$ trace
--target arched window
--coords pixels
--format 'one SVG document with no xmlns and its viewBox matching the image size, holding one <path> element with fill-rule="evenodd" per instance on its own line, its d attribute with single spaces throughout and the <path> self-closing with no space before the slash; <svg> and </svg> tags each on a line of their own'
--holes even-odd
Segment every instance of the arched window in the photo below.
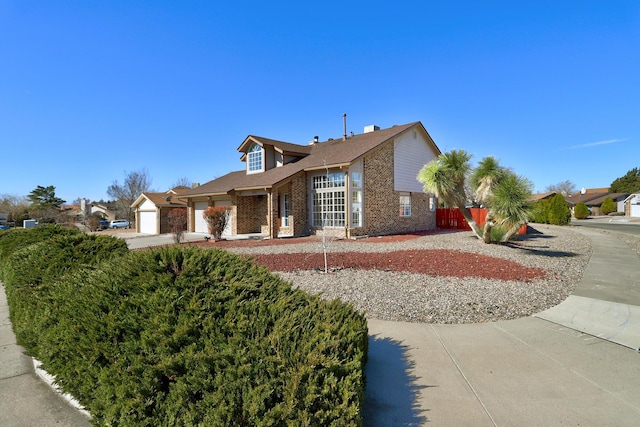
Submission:
<svg viewBox="0 0 640 427">
<path fill-rule="evenodd" d="M 261 146 L 257 144 L 254 144 L 247 154 L 248 170 L 249 173 L 260 172 L 264 170 L 263 163 L 263 150 Z"/>
</svg>

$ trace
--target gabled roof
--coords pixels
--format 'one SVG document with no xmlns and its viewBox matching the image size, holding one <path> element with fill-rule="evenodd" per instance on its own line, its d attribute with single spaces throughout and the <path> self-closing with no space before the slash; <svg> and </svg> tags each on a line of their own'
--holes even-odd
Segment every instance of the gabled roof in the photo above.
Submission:
<svg viewBox="0 0 640 427">
<path fill-rule="evenodd" d="M 547 192 L 545 193 L 536 193 L 531 195 L 530 200 L 533 201 L 537 201 L 551 198 L 557 194 L 556 192 Z"/>
<path fill-rule="evenodd" d="M 268 145 L 273 146 L 275 150 L 285 154 L 298 155 L 307 155 L 311 153 L 311 146 L 307 145 L 302 145 L 281 141 L 271 139 L 253 135 L 249 135 L 238 148 L 237 150 L 241 152 L 246 152 L 253 143 L 263 146 Z"/>
<path fill-rule="evenodd" d="M 581 202 L 588 206 L 600 206 L 604 200 L 608 197 L 612 198 L 612 200 L 617 201 L 626 197 L 628 193 L 611 193 L 605 188 L 599 188 L 597 189 L 587 189 L 587 190 L 575 193 L 565 198 L 567 202 L 573 205 Z"/>
<path fill-rule="evenodd" d="M 601 194 L 597 197 L 589 200 L 584 203 L 588 206 L 599 206 L 603 203 L 605 199 L 609 197 L 615 202 L 622 200 L 627 197 L 628 193 L 608 193 L 604 194 Z"/>
<path fill-rule="evenodd" d="M 157 207 L 186 207 L 186 201 L 179 199 L 179 195 L 184 193 L 190 188 L 184 187 L 177 187 L 166 192 L 150 192 L 142 193 L 131 206 L 133 208 L 140 206 L 145 200 L 149 200 Z"/>
<path fill-rule="evenodd" d="M 580 202 L 586 203 L 601 196 L 609 193 L 607 192 L 578 192 L 565 197 L 566 201 L 574 205 Z"/>
<path fill-rule="evenodd" d="M 248 143 L 259 143 L 273 145 L 280 144 L 279 148 L 300 154 L 308 151 L 307 155 L 296 162 L 290 163 L 258 173 L 247 174 L 245 169 L 229 173 L 221 177 L 181 194 L 181 198 L 197 196 L 209 196 L 226 194 L 233 190 L 239 191 L 246 190 L 268 189 L 300 172 L 345 166 L 349 165 L 384 143 L 397 137 L 410 129 L 416 128 L 422 131 L 437 153 L 441 153 L 431 138 L 421 122 L 414 122 L 408 124 L 356 135 L 350 137 L 346 139 L 331 139 L 327 141 L 304 146 L 259 137 L 249 136 L 237 150 L 242 150 L 248 148 Z"/>
</svg>

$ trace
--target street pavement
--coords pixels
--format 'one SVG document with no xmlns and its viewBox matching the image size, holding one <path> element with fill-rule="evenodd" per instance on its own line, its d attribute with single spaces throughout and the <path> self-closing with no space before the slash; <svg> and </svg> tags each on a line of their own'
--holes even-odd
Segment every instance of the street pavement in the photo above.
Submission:
<svg viewBox="0 0 640 427">
<path fill-rule="evenodd" d="M 522 319 L 484 324 L 444 325 L 392 322 L 369 320 L 369 360 L 366 368 L 367 382 L 364 415 L 365 426 L 554 426 L 637 426 L 640 418 L 640 357 L 635 339 L 639 326 L 640 257 L 623 243 L 598 231 L 575 228 L 594 239 L 594 252 L 583 277 L 576 290 L 575 297 L 588 299 L 594 309 L 590 314 L 589 304 L 578 304 L 570 298 L 559 306 L 558 313 L 544 313 Z M 88 419 L 68 404 L 35 375 L 31 360 L 16 343 L 11 327 L 4 289 L 0 285 L 0 426 L 89 426 Z M 171 244 L 170 236 L 148 237 L 132 234 L 126 237 L 130 247 Z M 616 338 L 627 335 L 625 344 L 614 343 Z M 189 234 L 188 239 L 203 239 L 202 235 Z M 589 320 L 591 314 L 600 316 L 597 322 Z M 575 316 L 565 315 L 575 309 Z M 609 303 L 611 310 L 604 308 Z"/>
</svg>

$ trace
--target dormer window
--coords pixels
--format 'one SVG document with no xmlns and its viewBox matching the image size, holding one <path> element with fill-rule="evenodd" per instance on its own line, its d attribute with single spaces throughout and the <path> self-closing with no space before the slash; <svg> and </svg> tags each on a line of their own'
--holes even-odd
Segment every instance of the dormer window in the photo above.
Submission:
<svg viewBox="0 0 640 427">
<path fill-rule="evenodd" d="M 248 169 L 248 173 L 252 173 L 261 172 L 264 170 L 263 153 L 263 149 L 259 144 L 254 144 L 247 154 Z"/>
</svg>

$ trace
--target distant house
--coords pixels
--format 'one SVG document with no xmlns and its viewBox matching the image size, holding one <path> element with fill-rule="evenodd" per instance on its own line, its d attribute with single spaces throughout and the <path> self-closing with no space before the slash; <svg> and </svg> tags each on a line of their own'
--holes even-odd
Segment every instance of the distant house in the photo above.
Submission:
<svg viewBox="0 0 640 427">
<path fill-rule="evenodd" d="M 624 208 L 625 216 L 632 217 L 640 217 L 640 193 L 635 193 L 630 195 L 624 200 L 625 210 Z"/>
<path fill-rule="evenodd" d="M 434 196 L 425 192 L 416 177 L 421 167 L 439 155 L 440 151 L 422 124 L 416 122 L 381 130 L 378 126 L 367 126 L 362 134 L 319 142 L 317 137 L 307 146 L 250 135 L 237 147 L 245 167 L 187 191 L 179 196 L 188 204 L 189 220 L 188 231 L 207 233 L 207 227 L 201 214 L 208 206 L 229 206 L 231 213 L 230 222 L 227 233 L 231 235 L 257 233 L 270 238 L 307 235 L 321 230 L 337 237 L 350 237 L 408 232 L 435 228 L 437 202 Z"/>
<path fill-rule="evenodd" d="M 171 232 L 171 227 L 169 221 L 169 212 L 173 209 L 178 208 L 186 210 L 187 202 L 177 197 L 186 192 L 190 188 L 184 187 L 177 187 L 166 192 L 149 192 L 141 194 L 131 206 L 135 210 L 136 224 L 136 232 L 147 234 L 163 234 Z"/>
<path fill-rule="evenodd" d="M 558 193 L 554 192 L 546 192 L 544 193 L 536 193 L 531 195 L 530 200 L 530 201 L 535 202 L 542 200 L 548 200 L 555 196 Z"/>
<path fill-rule="evenodd" d="M 100 215 L 104 219 L 110 221 L 116 219 L 116 213 L 115 209 L 112 209 L 104 204 L 95 202 L 89 204 L 89 215 L 96 214 Z"/>
<path fill-rule="evenodd" d="M 611 198 L 617 205 L 617 212 L 625 212 L 624 201 L 628 195 L 628 193 L 613 193 L 609 192 L 608 188 L 600 188 L 586 189 L 584 188 L 580 191 L 564 198 L 573 208 L 577 203 L 582 202 L 591 209 L 592 215 L 597 216 L 602 214 L 600 209 L 602 204 L 607 197 Z"/>
</svg>

